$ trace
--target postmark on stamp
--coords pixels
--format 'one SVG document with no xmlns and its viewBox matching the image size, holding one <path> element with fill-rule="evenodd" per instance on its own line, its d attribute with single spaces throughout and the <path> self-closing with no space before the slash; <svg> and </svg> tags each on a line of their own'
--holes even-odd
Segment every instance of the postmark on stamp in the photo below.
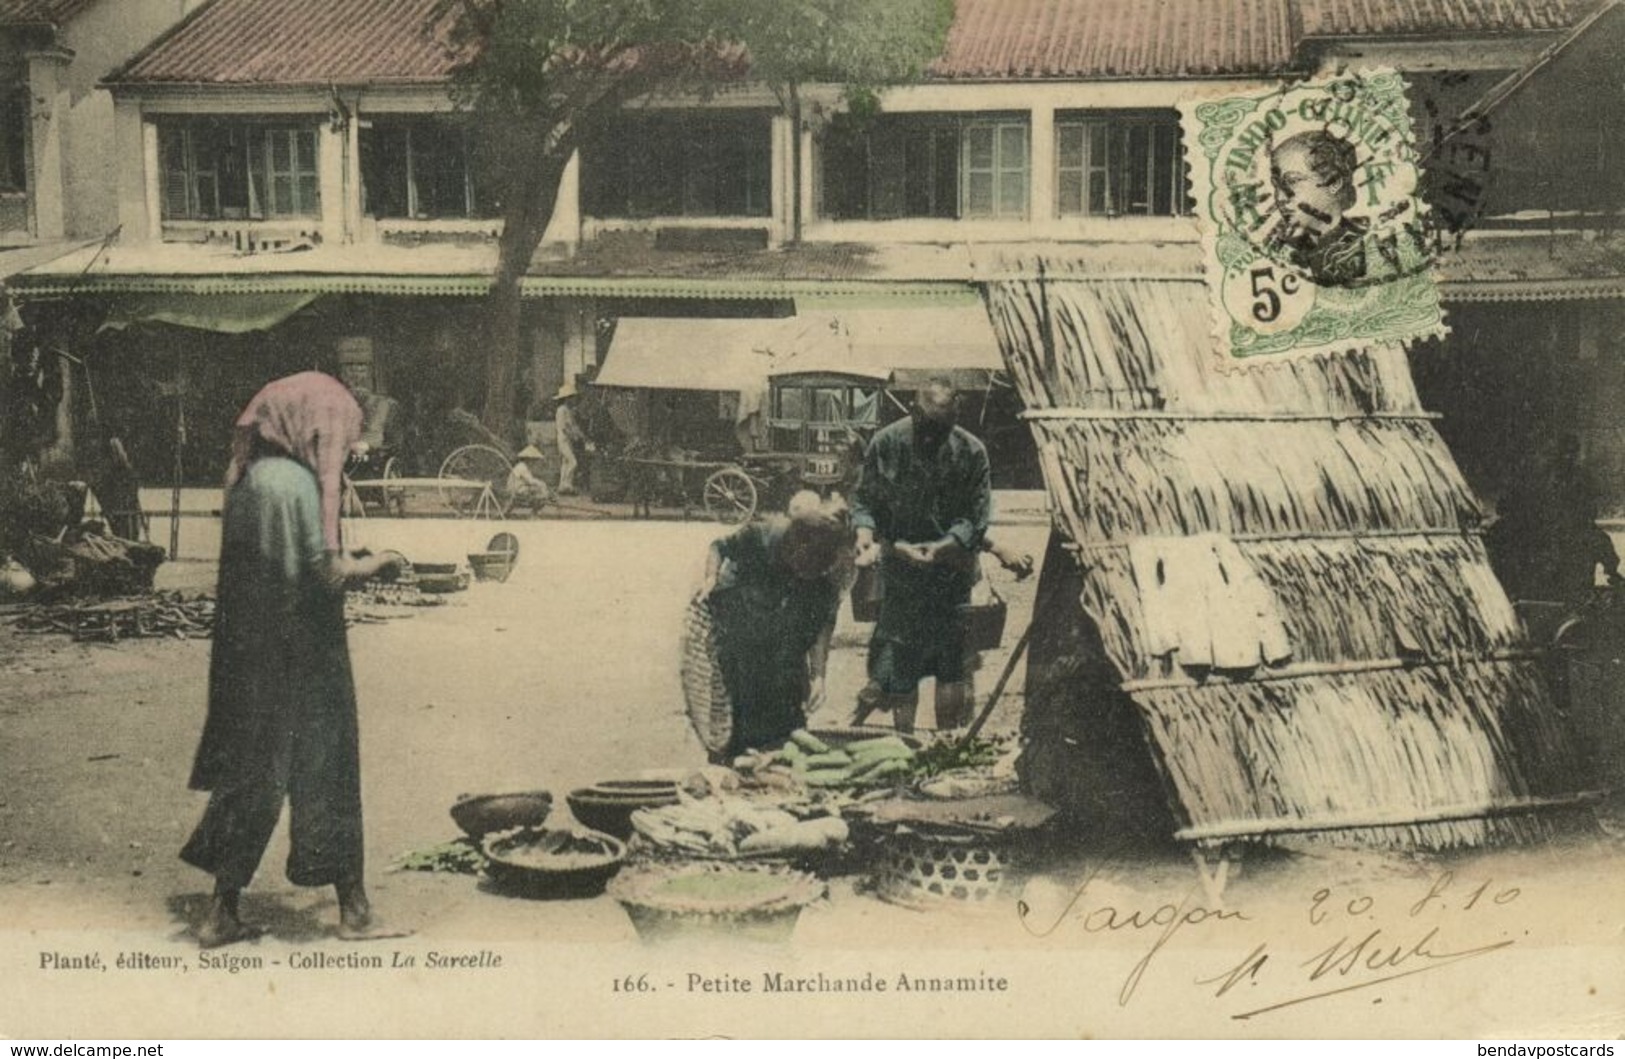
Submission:
<svg viewBox="0 0 1625 1059">
<path fill-rule="evenodd" d="M 1419 193 L 1419 166 L 1404 84 L 1398 73 L 1365 71 L 1195 101 L 1183 107 L 1185 139 L 1213 309 L 1218 352 L 1225 366 L 1233 367 L 1375 345 L 1398 344 L 1445 333 L 1443 310 L 1430 268 L 1436 240 Z"/>
</svg>

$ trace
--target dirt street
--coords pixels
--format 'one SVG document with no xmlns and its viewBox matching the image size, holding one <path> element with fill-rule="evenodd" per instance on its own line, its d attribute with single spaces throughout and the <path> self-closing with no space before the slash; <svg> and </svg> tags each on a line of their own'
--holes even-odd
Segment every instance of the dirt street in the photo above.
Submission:
<svg viewBox="0 0 1625 1059">
<path fill-rule="evenodd" d="M 1083 857 L 1028 885 L 1022 904 L 989 916 L 913 912 L 878 901 L 857 879 L 836 880 L 829 901 L 803 914 L 788 961 L 807 972 L 879 966 L 888 975 L 919 968 L 1009 974 L 1019 995 L 954 1005 L 870 1010 L 830 1028 L 815 1007 L 759 1007 L 749 1019 L 756 1032 L 891 1033 L 890 1011 L 915 1011 L 914 1032 L 1092 1033 L 1321 1034 L 1324 1016 L 1375 1018 L 1367 1033 L 1536 1036 L 1585 1021 L 1594 1037 L 1625 1031 L 1625 897 L 1616 883 L 1625 846 L 1602 830 L 1586 830 L 1539 849 L 1424 857 L 1353 852 L 1249 855 L 1223 889 L 1202 887 L 1192 863 L 1177 856 L 1126 861 Z M 277 997 L 308 1005 L 299 1034 L 473 1035 L 634 1032 L 611 1024 L 615 968 L 666 970 L 661 955 L 638 956 L 633 929 L 615 901 L 529 902 L 482 892 L 469 877 L 386 871 L 396 855 L 456 837 L 446 810 L 459 793 L 548 787 L 558 796 L 587 781 L 696 767 L 705 759 L 682 714 L 675 651 L 682 607 L 697 580 L 714 524 L 586 519 L 511 523 L 521 542 L 520 564 L 507 584 L 482 584 L 409 618 L 350 630 L 360 704 L 367 845 L 374 902 L 388 922 L 417 932 L 409 951 L 487 949 L 522 967 L 492 993 L 438 990 L 404 977 L 355 1010 L 358 984 L 324 985 L 291 974 L 267 979 Z M 0 629 L 0 973 L 23 984 L 27 1004 L 0 1010 L 0 1034 L 86 1033 L 88 1015 L 103 1033 L 159 1032 L 197 1004 L 153 981 L 115 1003 L 37 965 L 40 950 L 92 938 L 198 961 L 187 932 L 210 881 L 176 858 L 205 801 L 185 786 L 203 715 L 208 641 L 140 641 L 91 646 Z M 245 914 L 270 926 L 270 936 L 233 950 L 266 962 L 350 949 L 331 937 L 336 914 L 331 892 L 298 890 L 281 876 L 286 842 L 280 831 L 245 902 Z M 494 527 L 455 520 L 369 520 L 352 531 L 356 543 L 399 549 L 421 562 L 479 549 Z M 863 679 L 865 629 L 843 612 L 830 671 L 830 723 L 840 723 Z M 735 1029 L 739 1008 L 707 1007 L 702 996 L 660 1031 Z M 1035 580 L 1015 585 L 1000 571 L 996 582 L 1011 604 L 1007 649 L 1027 622 Z M 998 529 L 1016 547 L 1042 557 L 1048 526 L 1031 522 Z M 169 564 L 159 583 L 197 588 L 213 578 L 209 563 Z M 1019 669 L 992 729 L 1012 733 L 1019 715 L 1023 673 Z M 263 1003 L 266 982 L 244 973 L 218 994 Z M 520 1008 L 497 998 L 522 988 L 569 1001 Z M 1006 657 L 989 655 L 978 691 L 985 696 Z M 672 966 L 673 990 L 682 992 L 693 962 Z M 191 526 L 194 548 L 208 548 L 207 528 Z M 757 974 L 762 956 L 736 966 Z"/>
<path fill-rule="evenodd" d="M 702 766 L 705 757 L 682 711 L 676 648 L 682 608 L 701 575 L 705 545 L 720 532 L 710 523 L 568 520 L 507 523 L 521 540 L 520 563 L 506 584 L 481 583 L 399 620 L 351 627 L 350 640 L 361 712 L 364 793 L 369 861 L 376 875 L 398 854 L 456 836 L 446 809 L 459 794 L 548 787 L 562 806 L 565 791 L 597 780 Z M 199 889 L 208 881 L 175 858 L 204 802 L 185 785 L 203 714 L 209 642 L 139 640 L 110 645 L 73 644 L 65 637 L 18 634 L 0 630 L 0 709 L 6 766 L 0 782 L 0 884 L 83 890 L 87 906 L 145 921 L 163 913 L 167 899 Z M 397 549 L 419 562 L 450 561 L 482 547 L 494 527 L 462 520 L 373 520 L 352 524 L 354 544 Z M 843 724 L 863 680 L 867 630 L 844 607 L 829 668 L 829 703 L 818 722 Z M 1030 608 L 1035 578 L 1019 584 L 989 562 L 1012 615 L 1005 645 L 1012 647 Z M 418 890 L 443 880 L 379 874 L 379 903 L 408 916 Z M 158 585 L 199 589 L 212 583 L 213 564 L 192 562 L 164 567 Z M 991 728 L 1011 732 L 1019 714 L 1022 673 L 1017 670 Z M 280 879 L 281 849 L 272 845 L 255 890 L 299 894 Z M 1002 528 L 1013 544 L 1041 558 L 1047 527 L 1026 525 Z M 987 654 L 984 696 L 1008 655 L 1003 651 Z"/>
</svg>

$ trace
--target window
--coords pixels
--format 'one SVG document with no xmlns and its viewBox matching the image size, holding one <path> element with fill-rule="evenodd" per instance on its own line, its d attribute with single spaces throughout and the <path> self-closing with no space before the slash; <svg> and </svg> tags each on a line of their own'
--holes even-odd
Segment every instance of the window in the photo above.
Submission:
<svg viewBox="0 0 1625 1059">
<path fill-rule="evenodd" d="M 628 115 L 603 127 L 584 147 L 582 169 L 583 195 L 589 215 L 612 218 L 763 216 L 770 215 L 771 126 L 768 114 L 712 114 L 676 113 Z"/>
<path fill-rule="evenodd" d="M 1059 117 L 1056 130 L 1058 211 L 1063 216 L 1175 215 L 1189 212 L 1182 147 L 1176 114 L 1080 112 Z"/>
<path fill-rule="evenodd" d="M 426 219 L 490 217 L 497 212 L 474 178 L 471 145 L 464 129 L 448 121 L 431 119 L 411 121 L 379 119 L 361 131 L 364 211 L 373 217 Z"/>
<path fill-rule="evenodd" d="M 315 128 L 248 122 L 209 120 L 160 127 L 160 144 L 163 215 L 165 219 L 246 219 L 317 216 L 320 212 L 320 193 L 317 166 L 317 134 Z"/>
<path fill-rule="evenodd" d="M 1026 218 L 1030 181 L 1030 141 L 1028 120 L 1017 116 L 883 115 L 863 124 L 843 116 L 833 123 L 823 145 L 824 213 L 837 219 L 887 219 L 913 217 Z"/>
</svg>

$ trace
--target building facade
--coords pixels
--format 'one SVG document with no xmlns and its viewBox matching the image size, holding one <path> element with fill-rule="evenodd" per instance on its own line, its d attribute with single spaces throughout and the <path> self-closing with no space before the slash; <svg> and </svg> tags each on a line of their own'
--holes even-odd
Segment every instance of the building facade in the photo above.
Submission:
<svg viewBox="0 0 1625 1059">
<path fill-rule="evenodd" d="M 878 115 L 848 114 L 837 86 L 806 86 L 799 126 L 767 89 L 744 82 L 701 99 L 651 99 L 591 136 L 565 174 L 549 231 L 524 283 L 526 360 L 515 415 L 540 416 L 558 387 L 626 359 L 660 359 L 671 371 L 665 405 L 698 408 L 720 439 L 743 405 L 682 389 L 689 364 L 720 355 L 715 348 L 636 349 L 615 323 L 633 317 L 723 320 L 741 348 L 760 344 L 761 321 L 831 310 L 851 315 L 854 351 L 885 345 L 865 332 L 909 330 L 907 312 L 979 304 L 977 284 L 1028 252 L 1057 249 L 1102 276 L 1188 275 L 1199 266 L 1176 107 L 1205 93 L 1353 67 L 1396 66 L 1409 76 L 1423 141 L 1452 128 L 1472 105 L 1494 105 L 1487 132 L 1450 141 L 1464 239 L 1439 264 L 1458 325 L 1438 361 L 1468 362 L 1478 334 L 1497 329 L 1492 306 L 1549 297 L 1577 362 L 1616 363 L 1602 352 L 1621 271 L 1605 251 L 1619 196 L 1605 122 L 1548 119 L 1547 98 L 1585 105 L 1565 84 L 1618 86 L 1603 57 L 1621 33 L 1611 4 L 1550 0 L 1354 4 L 1345 0 L 1179 0 L 1147 9 L 1128 0 L 961 0 L 943 52 L 922 83 L 884 91 Z M 425 417 L 484 398 L 480 302 L 494 267 L 499 209 L 448 91 L 452 58 L 427 22 L 433 0 L 207 0 L 102 79 L 98 99 L 109 164 L 36 211 L 51 231 L 99 234 L 116 215 L 118 238 L 19 274 L 12 283 L 34 321 L 80 346 L 92 368 L 120 380 L 109 410 L 147 438 L 134 446 L 147 474 L 169 471 L 181 424 L 136 426 L 144 411 L 195 401 L 182 462 L 190 479 L 214 479 L 226 413 L 267 379 L 293 368 L 367 362 L 373 384 Z M 1600 411 L 1588 442 L 1625 468 L 1625 447 L 1606 443 Z M 1532 267 L 1506 269 L 1492 241 L 1512 242 Z M 1029 459 L 1016 437 L 1007 465 Z M 1595 281 L 1576 294 L 1573 272 Z"/>
</svg>

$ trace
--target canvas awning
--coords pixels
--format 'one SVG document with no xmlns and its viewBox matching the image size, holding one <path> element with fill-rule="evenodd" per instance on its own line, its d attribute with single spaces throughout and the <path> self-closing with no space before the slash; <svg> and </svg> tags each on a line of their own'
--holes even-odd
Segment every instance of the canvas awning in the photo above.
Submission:
<svg viewBox="0 0 1625 1059">
<path fill-rule="evenodd" d="M 322 296 L 314 293 L 259 293 L 222 295 L 174 294 L 158 294 L 127 298 L 116 303 L 102 326 L 102 330 L 120 330 L 141 323 L 158 323 L 225 334 L 240 334 L 274 328 Z"/>
<path fill-rule="evenodd" d="M 958 386 L 984 386 L 990 374 L 1003 366 L 996 339 L 984 308 L 974 302 L 917 308 L 817 308 L 786 318 L 759 319 L 622 318 L 597 383 L 605 386 L 706 390 L 743 390 L 762 387 L 771 377 L 807 372 L 828 372 L 876 379 L 912 389 L 931 376 L 946 375 Z"/>
</svg>

